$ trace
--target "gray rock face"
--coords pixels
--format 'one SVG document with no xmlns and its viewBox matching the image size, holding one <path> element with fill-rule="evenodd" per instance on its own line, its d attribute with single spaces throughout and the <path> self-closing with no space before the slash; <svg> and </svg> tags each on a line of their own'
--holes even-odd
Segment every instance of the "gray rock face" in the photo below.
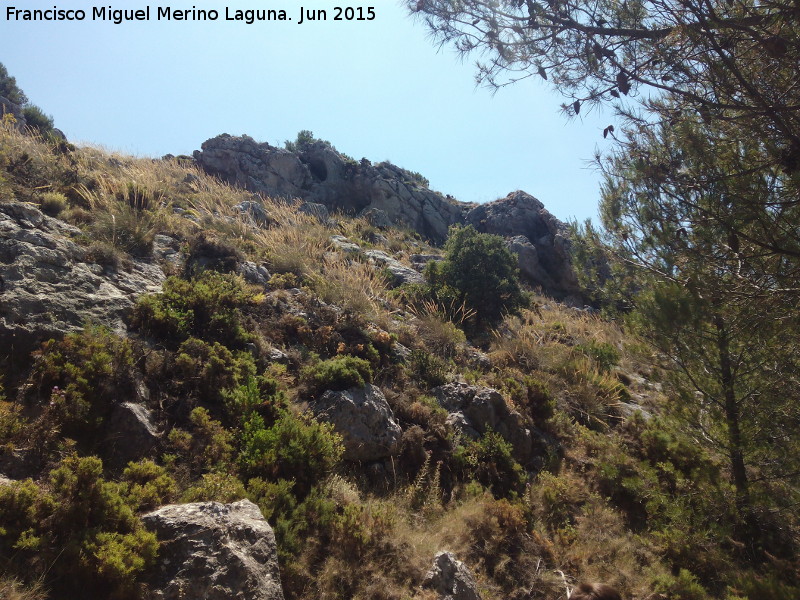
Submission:
<svg viewBox="0 0 800 600">
<path fill-rule="evenodd" d="M 447 421 L 468 436 L 475 439 L 491 430 L 499 434 L 512 446 L 514 456 L 520 463 L 525 464 L 531 459 L 533 448 L 533 437 L 531 431 L 527 428 L 523 417 L 515 411 L 510 410 L 501 394 L 495 389 L 468 385 L 464 383 L 451 383 L 433 389 L 432 392 L 441 406 L 451 414 Z"/>
<path fill-rule="evenodd" d="M 87 321 L 106 325 L 119 332 L 126 330 L 123 319 L 140 294 L 159 292 L 165 275 L 158 266 L 134 260 L 129 271 L 109 272 L 99 265 L 86 261 L 84 249 L 71 240 L 81 233 L 78 229 L 59 220 L 46 216 L 33 205 L 14 201 L 0 201 L 0 347 L 13 348 L 16 353 L 28 353 L 46 339 L 82 328 Z"/>
<path fill-rule="evenodd" d="M 450 226 L 471 224 L 479 231 L 512 238 L 508 246 L 518 255 L 521 273 L 529 282 L 558 299 L 569 298 L 581 305 L 580 288 L 570 261 L 566 227 L 545 209 L 541 202 L 525 192 L 517 191 L 500 200 L 482 205 L 462 203 L 429 189 L 415 174 L 386 162 L 374 165 L 364 158 L 359 164 L 340 154 L 324 141 L 305 144 L 295 153 L 256 142 L 247 136 L 235 137 L 225 134 L 203 142 L 201 151 L 195 152 L 195 159 L 206 171 L 252 191 L 278 197 L 301 198 L 311 205 L 320 204 L 330 210 L 364 215 L 374 227 L 407 226 L 438 245 L 445 241 Z"/>
<path fill-rule="evenodd" d="M 115 405 L 105 426 L 109 432 L 105 442 L 109 457 L 114 466 L 123 467 L 129 462 L 139 460 L 147 456 L 155 447 L 159 440 L 159 436 L 153 423 L 150 412 L 143 404 L 131 402 L 123 402 Z"/>
<path fill-rule="evenodd" d="M 245 598 L 249 600 L 284 600 L 280 583 L 276 544 L 273 532 L 256 505 L 246 499 L 230 504 L 211 502 L 166 506 L 142 517 L 145 526 L 155 532 L 161 542 L 160 563 L 151 575 L 148 600 L 227 600 L 234 598 Z"/>
<path fill-rule="evenodd" d="M 393 279 L 392 284 L 396 286 L 408 283 L 415 284 L 421 284 L 425 283 L 425 278 L 417 271 L 404 265 L 394 258 L 382 251 L 378 250 L 368 250 L 363 253 L 370 261 L 386 269 Z"/>
<path fill-rule="evenodd" d="M 509 238 L 509 248 L 518 255 L 521 273 L 532 283 L 558 298 L 580 293 L 577 277 L 571 264 L 567 227 L 546 210 L 541 202 L 534 197 L 522 191 L 514 191 L 505 198 L 473 208 L 466 217 L 466 222 L 472 225 L 480 232 L 496 234 Z"/>
<path fill-rule="evenodd" d="M 228 182 L 258 193 L 262 193 L 291 199 L 303 196 L 303 189 L 310 184 L 310 174 L 295 154 L 263 143 L 258 143 L 248 136 L 234 137 L 224 133 L 203 143 L 200 151 L 195 151 L 194 158 L 204 170 Z"/>
<path fill-rule="evenodd" d="M 14 118 L 16 122 L 15 125 L 18 130 L 22 131 L 26 125 L 26 120 L 23 112 L 22 107 L 12 102 L 8 99 L 0 95 L 0 119 L 6 114 L 11 114 Z"/>
<path fill-rule="evenodd" d="M 345 448 L 344 456 L 345 460 L 368 462 L 399 454 L 402 431 L 385 397 L 379 388 L 368 384 L 363 388 L 355 388 L 345 391 L 326 391 L 312 406 L 312 410 L 319 420 L 332 423 L 336 431 L 342 435 Z"/>
<path fill-rule="evenodd" d="M 477 581 L 469 569 L 450 552 L 439 552 L 435 557 L 432 569 L 426 573 L 422 586 L 435 590 L 440 596 L 440 600 L 481 600 L 481 596 L 478 590 Z"/>
</svg>

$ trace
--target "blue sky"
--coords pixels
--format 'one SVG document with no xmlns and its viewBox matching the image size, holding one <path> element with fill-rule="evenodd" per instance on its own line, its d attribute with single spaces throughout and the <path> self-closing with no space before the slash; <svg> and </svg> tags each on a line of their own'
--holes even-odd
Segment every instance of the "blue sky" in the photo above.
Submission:
<svg viewBox="0 0 800 600">
<path fill-rule="evenodd" d="M 519 188 L 535 195 L 560 219 L 595 217 L 600 175 L 588 164 L 596 148 L 607 147 L 601 133 L 612 117 L 593 113 L 568 122 L 558 109 L 563 100 L 540 81 L 526 81 L 494 93 L 475 86 L 472 61 L 462 62 L 451 48 L 436 48 L 423 24 L 412 20 L 396 0 L 372 0 L 376 15 L 374 22 L 333 22 L 335 1 L 199 1 L 183 4 L 152 4 L 151 21 L 117 24 L 90 21 L 93 4 L 83 1 L 4 0 L 0 23 L 0 59 L 32 101 L 49 113 L 70 139 L 142 156 L 191 153 L 207 139 L 221 133 L 244 134 L 277 146 L 306 128 L 353 157 L 390 161 L 427 176 L 433 188 L 464 201 L 488 202 Z M 91 15 L 83 22 L 16 22 L 6 20 L 6 7 L 50 8 L 84 9 Z M 224 21 L 226 5 L 231 9 L 264 8 L 284 9 L 294 21 L 247 24 Z M 221 18 L 215 22 L 156 22 L 155 7 L 218 9 Z M 297 24 L 299 8 L 327 9 L 329 21 Z M 149 3 L 129 0 L 113 8 L 144 8 Z"/>
</svg>

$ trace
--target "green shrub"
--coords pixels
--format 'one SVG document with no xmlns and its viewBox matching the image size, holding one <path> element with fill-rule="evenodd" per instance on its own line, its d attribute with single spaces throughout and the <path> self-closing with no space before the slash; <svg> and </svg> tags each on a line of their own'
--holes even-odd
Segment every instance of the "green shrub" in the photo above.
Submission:
<svg viewBox="0 0 800 600">
<path fill-rule="evenodd" d="M 64 210 L 68 205 L 68 200 L 64 194 L 57 192 L 47 192 L 42 195 L 42 198 L 40 204 L 41 210 L 51 216 L 56 216 Z"/>
<path fill-rule="evenodd" d="M 213 419 L 207 409 L 200 407 L 193 409 L 189 417 L 190 423 L 189 432 L 179 428 L 173 428 L 168 435 L 168 439 L 171 449 L 183 459 L 179 465 L 188 470 L 191 477 L 210 471 L 223 471 L 231 467 L 234 440 L 233 434 L 218 421 Z"/>
<path fill-rule="evenodd" d="M 256 294 L 248 289 L 241 277 L 204 270 L 197 278 L 190 280 L 171 277 L 163 283 L 162 294 L 141 296 L 133 314 L 133 326 L 173 347 L 192 336 L 208 341 L 215 341 L 230 348 L 239 348 L 251 340 L 251 335 L 246 332 L 242 323 L 242 308 L 254 302 Z"/>
<path fill-rule="evenodd" d="M 311 395 L 315 396 L 325 391 L 330 390 L 340 391 L 356 387 L 361 387 L 372 381 L 373 375 L 369 361 L 364 359 L 351 356 L 340 356 L 328 360 L 324 360 L 304 368 L 301 373 L 301 378 L 307 387 Z"/>
<path fill-rule="evenodd" d="M 527 302 L 519 284 L 517 261 L 500 236 L 478 233 L 472 226 L 462 227 L 452 227 L 444 247 L 446 252 L 445 258 L 442 262 L 431 261 L 426 268 L 426 275 L 435 295 L 440 299 L 455 298 L 455 305 L 462 304 L 475 311 L 475 319 L 478 324 L 496 324 L 507 313 L 514 313 Z"/>
<path fill-rule="evenodd" d="M 285 409 L 274 424 L 268 428 L 261 415 L 253 414 L 245 420 L 240 443 L 239 465 L 245 477 L 261 477 L 273 481 L 282 479 L 295 482 L 295 492 L 298 498 L 304 497 L 314 485 L 330 473 L 338 463 L 343 451 L 340 435 L 334 433 L 331 425 L 320 423 L 307 415 L 296 415 Z"/>
<path fill-rule="evenodd" d="M 175 481 L 169 475 L 165 469 L 149 460 L 129 463 L 122 475 L 120 490 L 128 505 L 133 507 L 138 512 L 151 510 L 169 501 L 175 496 L 177 489 Z"/>
<path fill-rule="evenodd" d="M 600 373 L 607 373 L 620 362 L 620 352 L 611 344 L 604 342 L 598 342 L 590 339 L 589 343 L 577 345 L 576 348 L 594 361 Z"/>
<path fill-rule="evenodd" d="M 68 334 L 60 341 L 48 340 L 37 353 L 35 364 L 30 378 L 39 401 L 50 401 L 40 418 L 57 427 L 65 435 L 90 446 L 96 441 L 103 423 L 117 398 L 126 396 L 133 386 L 133 350 L 131 342 L 114 334 L 110 330 L 97 326 L 89 326 L 81 332 Z"/>
<path fill-rule="evenodd" d="M 54 125 L 53 118 L 45 113 L 41 108 L 35 105 L 29 104 L 23 108 L 23 114 L 25 118 L 27 127 L 32 131 L 42 136 L 46 137 L 53 131 Z"/>
<path fill-rule="evenodd" d="M 449 363 L 442 358 L 421 349 L 414 349 L 409 356 L 409 366 L 415 379 L 422 382 L 429 387 L 436 387 L 446 384 L 449 380 Z"/>
<path fill-rule="evenodd" d="M 214 406 L 236 409 L 232 395 L 239 399 L 236 390 L 251 379 L 255 381 L 258 388 L 258 380 L 255 376 L 256 368 L 252 355 L 244 351 L 233 352 L 217 341 L 208 343 L 200 339 L 192 337 L 182 343 L 177 350 L 174 359 L 174 379 L 180 393 L 186 398 L 200 400 Z"/>
<path fill-rule="evenodd" d="M 480 438 L 457 448 L 453 456 L 456 467 L 464 476 L 474 479 L 491 490 L 496 498 L 512 497 L 522 492 L 525 486 L 526 478 L 524 471 L 517 461 L 513 458 L 511 445 L 502 438 L 498 433 L 490 431 Z"/>
<path fill-rule="evenodd" d="M 0 487 L 0 548 L 10 567 L 28 581 L 43 580 L 53 591 L 53 597 L 88 597 L 131 598 L 137 595 L 137 576 L 154 562 L 158 546 L 155 534 L 146 531 L 123 496 L 118 485 L 102 479 L 102 462 L 94 457 L 80 458 L 71 454 L 50 473 L 48 488 L 38 486 L 29 480 Z"/>
<path fill-rule="evenodd" d="M 247 497 L 247 492 L 242 482 L 234 475 L 227 472 L 213 471 L 202 475 L 201 479 L 187 489 L 181 498 L 183 502 L 190 502 L 213 501 L 228 503 L 240 500 Z"/>
<path fill-rule="evenodd" d="M 668 575 L 664 575 L 656 577 L 653 582 L 654 591 L 659 594 L 666 600 L 708 600 L 709 596 L 706 590 L 697 580 L 696 576 L 686 569 L 681 569 L 677 576 Z"/>
</svg>

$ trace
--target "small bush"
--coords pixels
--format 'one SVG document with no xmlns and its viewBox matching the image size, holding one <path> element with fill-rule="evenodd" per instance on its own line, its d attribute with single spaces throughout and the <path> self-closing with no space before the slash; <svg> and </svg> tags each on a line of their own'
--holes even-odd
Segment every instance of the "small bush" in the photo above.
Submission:
<svg viewBox="0 0 800 600">
<path fill-rule="evenodd" d="M 426 268 L 426 275 L 435 294 L 439 299 L 454 298 L 456 305 L 463 304 L 475 311 L 476 323 L 492 325 L 499 322 L 504 313 L 513 313 L 525 304 L 526 298 L 519 286 L 517 260 L 507 247 L 500 236 L 478 233 L 472 226 L 451 228 L 445 247 L 446 255 L 442 262 L 431 261 Z"/>
<path fill-rule="evenodd" d="M 314 485 L 330 473 L 337 464 L 343 452 L 340 435 L 334 433 L 331 425 L 319 423 L 307 415 L 296 415 L 285 409 L 272 427 L 267 427 L 263 418 L 255 413 L 245 420 L 241 440 L 241 450 L 239 456 L 239 465 L 246 477 L 261 477 L 270 480 L 290 480 L 295 482 L 295 492 L 298 497 L 303 498 Z"/>
<path fill-rule="evenodd" d="M 64 194 L 57 192 L 47 192 L 42 195 L 40 206 L 42 211 L 51 216 L 56 216 L 68 207 L 68 200 Z"/>
<path fill-rule="evenodd" d="M 422 382 L 429 387 L 436 387 L 446 384 L 449 380 L 449 374 L 450 366 L 448 362 L 442 358 L 421 349 L 416 349 L 411 352 L 409 359 L 409 366 L 415 379 Z"/>
<path fill-rule="evenodd" d="M 149 460 L 145 460 L 138 462 L 131 462 L 125 469 L 122 476 L 120 491 L 129 506 L 140 512 L 150 510 L 166 503 L 174 497 L 176 492 L 176 483 L 164 468 Z"/>
<path fill-rule="evenodd" d="M 94 597 L 125 598 L 137 596 L 137 576 L 154 562 L 158 546 L 155 534 L 147 532 L 119 491 L 119 485 L 102 480 L 102 462 L 94 457 L 81 458 L 71 455 L 64 459 L 50 474 L 47 490 L 28 480 L 0 488 L 0 545 L 4 556 L 11 557 L 11 568 L 28 581 L 40 580 L 53 589 L 54 597 Z"/>
<path fill-rule="evenodd" d="M 472 478 L 490 489 L 496 498 L 512 497 L 522 492 L 524 488 L 526 477 L 523 469 L 512 456 L 512 446 L 497 433 L 489 431 L 479 439 L 457 448 L 453 456 L 456 467 L 468 478 Z"/>
<path fill-rule="evenodd" d="M 681 569 L 677 576 L 667 575 L 657 576 L 653 582 L 654 590 L 667 600 L 708 600 L 709 596 L 706 590 L 697 580 L 696 576 L 686 569 Z"/>
<path fill-rule="evenodd" d="M 577 345 L 576 349 L 582 352 L 594 361 L 600 373 L 608 373 L 619 363 L 620 357 L 619 351 L 611 344 L 604 342 L 599 342 L 591 339 L 589 343 Z"/>
<path fill-rule="evenodd" d="M 199 407 L 192 410 L 190 417 L 190 431 L 186 431 L 179 428 L 173 428 L 167 437 L 172 450 L 183 458 L 182 466 L 189 469 L 190 478 L 204 472 L 216 470 L 223 471 L 230 468 L 233 452 L 233 434 L 224 427 L 221 422 L 212 419 L 209 412 L 205 408 Z"/>
<path fill-rule="evenodd" d="M 103 422 L 113 405 L 115 399 L 126 395 L 133 386 L 133 348 L 130 341 L 117 336 L 109 330 L 98 326 L 89 326 L 83 332 L 68 334 L 61 341 L 51 340 L 44 343 L 37 355 L 30 381 L 34 383 L 39 402 L 46 400 L 48 404 L 41 418 L 59 429 L 64 435 L 89 445 L 95 442 Z"/>
<path fill-rule="evenodd" d="M 341 391 L 356 387 L 362 387 L 372 381 L 373 375 L 369 361 L 364 359 L 351 356 L 342 356 L 322 361 L 304 368 L 301 373 L 301 377 L 313 397 L 329 390 Z"/>
<path fill-rule="evenodd" d="M 186 271 L 188 275 L 196 275 L 205 270 L 212 270 L 224 273 L 229 273 L 235 271 L 237 265 L 243 258 L 242 253 L 232 244 L 212 236 L 208 233 L 202 232 L 189 241 L 189 253 L 186 263 Z"/>
<path fill-rule="evenodd" d="M 154 212 L 143 210 L 138 210 L 126 204 L 119 204 L 109 212 L 104 212 L 98 215 L 92 226 L 92 231 L 95 239 L 108 243 L 122 251 L 137 257 L 149 257 L 152 253 L 154 239 L 159 227 L 159 216 Z"/>
<path fill-rule="evenodd" d="M 133 315 L 133 325 L 147 334 L 155 337 L 174 347 L 191 336 L 208 341 L 216 341 L 230 348 L 239 348 L 251 340 L 251 335 L 246 332 L 242 323 L 242 308 L 256 300 L 256 294 L 248 289 L 240 277 L 211 271 L 205 271 L 192 281 L 170 276 L 163 284 L 162 293 L 140 297 Z"/>
</svg>

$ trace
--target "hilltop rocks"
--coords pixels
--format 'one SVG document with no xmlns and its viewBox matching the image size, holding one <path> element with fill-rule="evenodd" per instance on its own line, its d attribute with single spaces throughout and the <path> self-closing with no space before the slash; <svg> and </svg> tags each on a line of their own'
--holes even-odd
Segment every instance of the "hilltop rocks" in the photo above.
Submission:
<svg viewBox="0 0 800 600">
<path fill-rule="evenodd" d="M 16 129 L 23 131 L 26 125 L 26 120 L 21 106 L 12 102 L 8 99 L 0 95 L 0 120 L 5 114 L 10 114 L 14 117 Z"/>
<path fill-rule="evenodd" d="M 256 505 L 247 499 L 230 504 L 211 502 L 165 506 L 142 517 L 145 526 L 156 533 L 161 543 L 160 563 L 151 575 L 148 600 L 225 600 L 232 598 L 246 598 L 250 600 L 283 600 L 274 533 Z"/>
<path fill-rule="evenodd" d="M 82 328 L 88 322 L 100 323 L 118 331 L 125 331 L 124 318 L 140 294 L 158 292 L 165 275 L 159 267 L 142 261 L 132 260 L 129 271 L 121 272 L 111 271 L 86 259 L 86 250 L 72 240 L 81 233 L 77 228 L 45 215 L 33 205 L 15 201 L 0 201 L 0 347 L 12 348 L 23 356 L 36 348 L 43 340 Z"/>
<path fill-rule="evenodd" d="M 368 384 L 362 388 L 355 388 L 345 391 L 328 391 L 312 404 L 312 410 L 319 420 L 332 423 L 336 432 L 342 435 L 345 448 L 344 456 L 346 460 L 366 462 L 381 459 L 398 454 L 402 432 L 385 397 L 379 388 Z"/>
<path fill-rule="evenodd" d="M 412 173 L 388 163 L 374 165 L 365 160 L 357 163 L 340 154 L 323 141 L 306 144 L 296 153 L 257 142 L 247 136 L 236 137 L 224 134 L 203 142 L 201 150 L 194 153 L 195 160 L 204 170 L 228 182 L 265 195 L 292 199 L 296 198 L 354 215 L 363 212 L 380 227 L 392 225 L 406 225 L 439 244 L 446 239 L 449 226 L 462 221 L 470 205 L 460 204 L 428 189 Z"/>
<path fill-rule="evenodd" d="M 438 552 L 435 557 L 432 569 L 426 573 L 423 583 L 423 587 L 432 589 L 440 595 L 440 600 L 481 600 L 481 596 L 478 590 L 477 582 L 474 576 L 464 563 L 456 559 L 451 552 Z"/>
<path fill-rule="evenodd" d="M 266 143 L 258 143 L 248 136 L 236 137 L 224 134 L 203 143 L 200 151 L 195 151 L 194 156 L 198 163 L 205 171 L 226 181 L 257 193 L 290 198 L 302 197 L 302 191 L 310 182 L 310 173 L 294 153 L 271 146 Z"/>
<path fill-rule="evenodd" d="M 496 234 L 509 238 L 509 248 L 518 255 L 521 273 L 532 283 L 558 298 L 579 294 L 581 290 L 570 260 L 569 240 L 566 226 L 549 212 L 539 200 L 523 191 L 514 191 L 505 198 L 473 208 L 466 217 L 466 222 L 472 225 L 480 232 Z"/>
<path fill-rule="evenodd" d="M 509 238 L 509 248 L 518 255 L 521 274 L 533 285 L 552 296 L 581 305 L 580 288 L 569 258 L 569 242 L 565 226 L 544 208 L 541 202 L 525 192 L 517 191 L 497 201 L 482 205 L 462 203 L 429 189 L 426 181 L 416 174 L 386 162 L 374 164 L 365 159 L 357 162 L 339 153 L 326 142 L 318 141 L 302 144 L 295 153 L 257 142 L 246 136 L 236 137 L 224 134 L 204 142 L 201 150 L 193 153 L 197 163 L 209 173 L 252 191 L 275 197 L 298 198 L 305 201 L 304 207 L 316 206 L 349 214 L 365 216 L 374 227 L 406 226 L 436 244 L 444 243 L 451 225 L 472 225 L 480 232 L 496 234 Z"/>
</svg>

